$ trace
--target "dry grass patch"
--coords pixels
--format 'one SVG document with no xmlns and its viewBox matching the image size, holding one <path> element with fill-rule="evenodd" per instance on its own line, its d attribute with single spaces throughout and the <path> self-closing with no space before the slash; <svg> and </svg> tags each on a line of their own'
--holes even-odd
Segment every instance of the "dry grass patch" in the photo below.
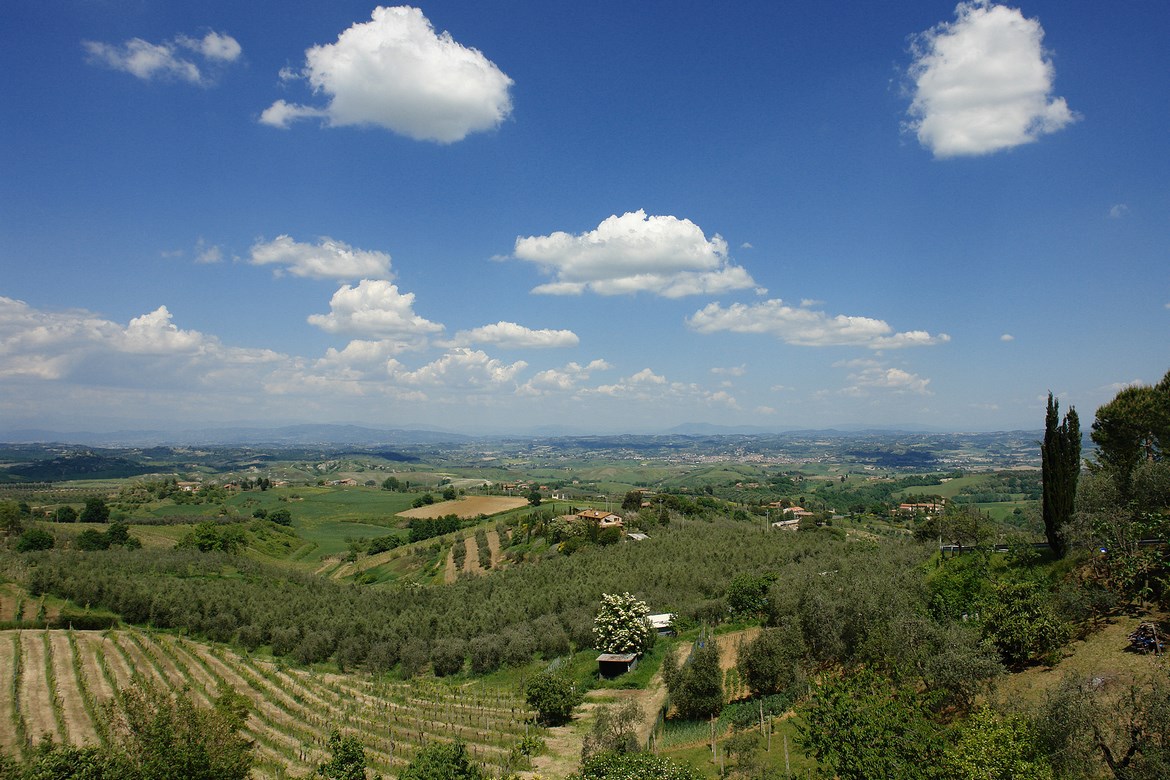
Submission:
<svg viewBox="0 0 1170 780">
<path fill-rule="evenodd" d="M 519 497 L 497 496 L 468 496 L 456 500 L 446 501 L 398 512 L 399 517 L 426 519 L 436 518 L 454 514 L 462 519 L 470 519 L 483 515 L 490 516 L 529 505 L 527 499 Z"/>
<path fill-rule="evenodd" d="M 1067 674 L 1083 680 L 1098 678 L 1106 683 L 1126 684 L 1145 677 L 1155 670 L 1166 668 L 1165 657 L 1129 651 L 1128 635 L 1143 621 L 1164 621 L 1167 615 L 1125 616 L 1114 618 L 1099 631 L 1082 640 L 1073 641 L 1066 649 L 1066 656 L 1055 666 L 1034 666 L 1006 677 L 997 688 L 996 696 L 1004 702 L 1038 704 Z"/>
</svg>

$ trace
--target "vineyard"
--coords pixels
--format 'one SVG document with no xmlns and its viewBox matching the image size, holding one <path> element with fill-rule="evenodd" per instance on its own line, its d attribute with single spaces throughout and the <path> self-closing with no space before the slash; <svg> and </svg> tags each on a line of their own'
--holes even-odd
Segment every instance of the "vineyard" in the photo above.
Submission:
<svg viewBox="0 0 1170 780">
<path fill-rule="evenodd" d="M 471 755 L 494 775 L 509 768 L 514 746 L 537 729 L 528 722 L 532 714 L 518 695 L 472 683 L 457 684 L 431 680 L 403 682 L 294 669 L 181 637 L 130 628 L 103 632 L 60 630 L 0 630 L 0 750 L 12 755 L 24 756 L 44 734 L 59 742 L 94 745 L 106 739 L 102 709 L 111 701 L 116 708 L 122 692 L 145 680 L 175 691 L 186 689 L 196 702 L 207 706 L 225 686 L 250 699 L 251 711 L 245 731 L 256 747 L 255 777 L 279 778 L 305 775 L 328 758 L 326 746 L 331 728 L 359 737 L 366 749 L 370 768 L 385 774 L 395 775 L 426 742 L 462 739 Z"/>
</svg>

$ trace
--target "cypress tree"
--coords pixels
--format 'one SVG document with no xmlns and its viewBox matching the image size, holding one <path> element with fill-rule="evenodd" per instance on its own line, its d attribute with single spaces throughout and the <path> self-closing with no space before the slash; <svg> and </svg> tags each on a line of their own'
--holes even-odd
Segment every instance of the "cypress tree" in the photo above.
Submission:
<svg viewBox="0 0 1170 780">
<path fill-rule="evenodd" d="M 1080 469 L 1081 437 L 1078 418 L 1075 408 L 1071 408 L 1061 421 L 1059 415 L 1059 403 L 1049 391 L 1046 418 L 1045 435 L 1041 450 L 1042 458 L 1042 512 L 1047 541 L 1057 557 L 1063 557 L 1067 551 L 1067 543 L 1061 531 L 1071 521 Z"/>
</svg>

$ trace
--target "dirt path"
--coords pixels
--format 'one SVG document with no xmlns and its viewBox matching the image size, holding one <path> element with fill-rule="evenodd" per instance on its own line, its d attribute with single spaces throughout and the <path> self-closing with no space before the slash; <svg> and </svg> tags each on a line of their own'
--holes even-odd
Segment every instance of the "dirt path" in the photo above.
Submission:
<svg viewBox="0 0 1170 780">
<path fill-rule="evenodd" d="M 57 630 L 49 632 L 52 651 L 53 666 L 58 694 L 61 700 L 68 741 L 73 745 L 98 744 L 98 736 L 85 706 L 79 682 L 72 662 L 73 656 L 66 631 Z"/>
<path fill-rule="evenodd" d="M 482 574 L 482 570 L 479 564 L 478 551 L 478 546 L 474 536 L 470 535 L 465 538 L 465 544 L 466 556 L 464 561 L 463 572 L 468 573 Z"/>
<path fill-rule="evenodd" d="M 493 570 L 497 568 L 502 560 L 500 539 L 498 534 L 494 529 L 486 533 L 488 544 L 491 554 L 491 561 Z"/>
<path fill-rule="evenodd" d="M 450 584 L 456 581 L 457 575 L 454 559 L 454 545 L 452 548 L 448 550 L 444 573 L 444 580 L 445 584 Z"/>
<path fill-rule="evenodd" d="M 42 636 L 43 631 L 21 631 L 22 671 L 20 693 L 20 705 L 25 719 L 28 736 L 34 744 L 40 741 L 43 735 L 49 735 L 56 741 L 61 741 L 54 713 L 54 702 L 50 696 L 46 676 L 45 655 Z"/>
<path fill-rule="evenodd" d="M 644 746 L 648 741 L 657 722 L 657 716 L 668 696 L 660 669 L 644 689 L 594 689 L 587 692 L 584 703 L 579 707 L 569 724 L 551 729 L 546 741 L 547 749 L 544 754 L 534 759 L 532 771 L 519 773 L 522 778 L 566 777 L 579 769 L 584 737 L 592 729 L 597 709 L 604 706 L 620 706 L 629 701 L 636 702 L 642 711 L 642 719 L 637 728 L 637 736 L 640 744 Z M 680 657 L 685 657 L 690 648 L 683 644 L 679 649 Z"/>
</svg>

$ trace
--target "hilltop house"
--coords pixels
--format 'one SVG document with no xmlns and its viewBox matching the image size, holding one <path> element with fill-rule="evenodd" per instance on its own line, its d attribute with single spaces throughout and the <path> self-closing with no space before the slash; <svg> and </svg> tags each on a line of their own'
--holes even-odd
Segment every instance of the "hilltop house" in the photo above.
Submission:
<svg viewBox="0 0 1170 780">
<path fill-rule="evenodd" d="M 612 527 L 622 528 L 624 524 L 622 517 L 614 513 L 603 510 L 595 509 L 586 509 L 579 512 L 574 516 L 578 519 L 598 523 L 598 527 L 603 530 Z"/>
</svg>

